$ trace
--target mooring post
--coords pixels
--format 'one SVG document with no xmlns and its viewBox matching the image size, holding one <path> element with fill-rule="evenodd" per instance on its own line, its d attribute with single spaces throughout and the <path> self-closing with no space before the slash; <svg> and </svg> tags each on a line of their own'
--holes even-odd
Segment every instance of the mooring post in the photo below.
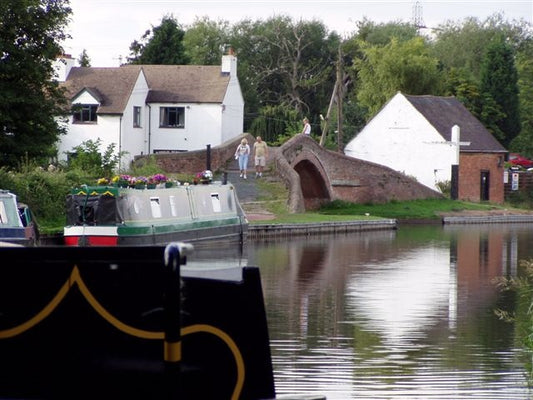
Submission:
<svg viewBox="0 0 533 400">
<path fill-rule="evenodd" d="M 212 171 L 211 170 L 211 145 L 209 144 L 207 144 L 206 149 L 206 170 Z"/>
<path fill-rule="evenodd" d="M 181 316 L 180 311 L 181 307 L 180 300 L 181 296 L 180 287 L 180 266 L 186 264 L 186 255 L 192 251 L 192 245 L 178 242 L 167 245 L 164 255 L 165 267 L 164 313 L 164 353 L 165 379 L 166 391 L 168 399 L 180 399 L 181 387 L 180 377 L 181 371 Z"/>
</svg>

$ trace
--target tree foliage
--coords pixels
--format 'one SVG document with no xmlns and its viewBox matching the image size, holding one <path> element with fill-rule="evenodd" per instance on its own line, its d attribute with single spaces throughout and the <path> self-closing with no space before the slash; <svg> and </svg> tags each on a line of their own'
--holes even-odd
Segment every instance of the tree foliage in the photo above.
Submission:
<svg viewBox="0 0 533 400">
<path fill-rule="evenodd" d="M 254 136 L 260 136 L 266 141 L 272 143 L 283 142 L 283 138 L 292 136 L 293 135 L 301 130 L 301 125 L 300 116 L 294 108 L 282 104 L 277 106 L 265 106 L 260 110 L 259 115 L 253 122 L 250 131 Z"/>
<path fill-rule="evenodd" d="M 360 103 L 369 110 L 370 115 L 374 115 L 387 101 L 399 91 L 413 95 L 440 94 L 440 73 L 438 69 L 438 60 L 430 54 L 429 49 L 422 38 L 417 37 L 410 40 L 402 42 L 394 38 L 384 46 L 362 45 L 364 57 L 355 63 L 358 73 L 359 81 L 359 89 L 357 97 Z"/>
<path fill-rule="evenodd" d="M 256 115 L 261 108 L 267 105 L 286 105 L 292 108 L 302 116 L 308 116 L 310 120 L 316 120 L 319 114 L 325 112 L 335 79 L 334 69 L 340 38 L 335 34 L 328 31 L 324 24 L 318 21 L 295 21 L 284 15 L 261 21 L 244 20 L 234 26 L 231 33 L 231 44 L 236 51 L 239 58 L 239 74 L 247 108 L 246 113 Z"/>
<path fill-rule="evenodd" d="M 126 57 L 130 64 L 149 64 L 172 65 L 181 65 L 188 64 L 188 59 L 185 53 L 183 42 L 185 32 L 173 16 L 164 16 L 160 25 L 146 31 L 139 41 L 135 40 L 130 46 L 130 56 Z"/>
<path fill-rule="evenodd" d="M 54 76 L 53 63 L 62 50 L 59 44 L 68 36 L 63 32 L 70 18 L 71 11 L 67 0 L 3 0 L 0 4 L 0 14 L 2 18 L 0 25 L 0 113 L 0 165 L 14 166 L 26 155 L 33 159 L 46 159 L 54 154 L 54 145 L 62 131 L 55 117 L 62 114 L 65 101 L 57 82 L 51 78 Z"/>
<path fill-rule="evenodd" d="M 87 53 L 86 49 L 83 49 L 82 53 L 80 53 L 78 60 L 77 60 L 80 67 L 89 67 L 91 66 L 91 62 L 90 58 Z"/>
<path fill-rule="evenodd" d="M 518 87 L 517 83 L 518 77 L 514 61 L 514 53 L 509 45 L 504 42 L 503 38 L 495 38 L 491 44 L 487 47 L 481 70 L 481 89 L 486 97 L 494 99 L 494 104 L 501 110 L 500 117 L 492 121 L 489 119 L 482 119 L 488 126 L 491 122 L 498 127 L 502 134 L 501 139 L 502 144 L 507 147 L 515 137 L 519 134 L 520 128 Z M 486 107 L 491 106 L 490 101 L 486 101 Z"/>
<path fill-rule="evenodd" d="M 516 62 L 519 79 L 518 80 L 520 108 L 521 124 L 521 132 L 511 143 L 510 148 L 515 151 L 520 152 L 531 158 L 533 157 L 533 38 L 522 45 L 517 55 Z"/>
<path fill-rule="evenodd" d="M 210 20 L 206 17 L 194 20 L 196 21 L 188 27 L 184 35 L 183 42 L 186 58 L 194 65 L 219 65 L 221 61 L 222 56 L 227 49 L 229 41 L 229 23 L 223 20 L 215 21 Z"/>
</svg>

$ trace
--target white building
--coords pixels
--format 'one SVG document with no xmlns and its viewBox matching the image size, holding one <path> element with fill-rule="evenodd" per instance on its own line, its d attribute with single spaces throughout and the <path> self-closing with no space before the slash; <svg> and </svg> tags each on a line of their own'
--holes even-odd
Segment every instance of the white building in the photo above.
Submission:
<svg viewBox="0 0 533 400">
<path fill-rule="evenodd" d="M 345 154 L 352 157 L 384 165 L 414 178 L 419 182 L 432 189 L 439 190 L 437 183 L 451 180 L 451 164 L 459 165 L 459 158 L 465 167 L 460 169 L 463 185 L 469 185 L 469 179 L 473 179 L 479 185 L 479 174 L 496 167 L 507 151 L 477 119 L 455 97 L 421 96 L 405 95 L 398 92 L 368 123 L 359 134 L 350 141 L 345 148 Z M 503 171 L 495 170 L 493 174 L 494 183 L 492 187 L 501 186 Z M 456 125 L 460 134 L 460 146 L 458 151 L 457 140 L 452 140 L 452 129 Z M 484 165 L 484 161 L 474 161 L 473 157 L 478 160 L 485 160 L 488 154 L 497 158 L 493 165 Z"/>
<path fill-rule="evenodd" d="M 205 149 L 207 145 L 216 146 L 243 133 L 244 102 L 237 75 L 237 59 L 233 54 L 223 56 L 222 66 L 174 65 L 129 65 L 113 68 L 73 67 L 73 60 L 68 58 L 56 68 L 58 79 L 66 89 L 72 110 L 66 126 L 67 134 L 61 137 L 59 145 L 59 158 L 65 160 L 74 147 L 88 140 L 100 140 L 102 152 L 114 143 L 117 154 L 123 154 L 120 165 L 126 168 L 135 155 Z"/>
</svg>

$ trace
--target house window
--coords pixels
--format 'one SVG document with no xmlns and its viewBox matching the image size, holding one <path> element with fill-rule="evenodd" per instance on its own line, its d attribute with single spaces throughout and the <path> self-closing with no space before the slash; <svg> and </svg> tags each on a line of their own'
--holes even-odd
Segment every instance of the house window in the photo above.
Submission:
<svg viewBox="0 0 533 400">
<path fill-rule="evenodd" d="M 175 128 L 184 128 L 185 116 L 185 107 L 160 107 L 160 127 Z"/>
<path fill-rule="evenodd" d="M 98 105 L 90 105 L 78 104 L 73 107 L 73 123 L 93 123 L 97 122 L 97 111 Z"/>
<path fill-rule="evenodd" d="M 137 128 L 141 127 L 141 107 L 137 106 L 134 106 L 133 109 L 133 127 Z"/>
</svg>

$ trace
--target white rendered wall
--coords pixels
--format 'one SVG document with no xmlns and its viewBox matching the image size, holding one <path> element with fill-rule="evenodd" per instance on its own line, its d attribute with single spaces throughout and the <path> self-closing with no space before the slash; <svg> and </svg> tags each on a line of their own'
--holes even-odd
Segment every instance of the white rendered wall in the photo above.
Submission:
<svg viewBox="0 0 533 400">
<path fill-rule="evenodd" d="M 242 134 L 244 129 L 243 125 L 244 115 L 244 102 L 241 89 L 238 80 L 235 76 L 231 76 L 226 94 L 223 101 L 222 110 L 221 141 L 224 142 Z"/>
<path fill-rule="evenodd" d="M 417 181 L 433 189 L 438 189 L 435 183 L 451 180 L 451 165 L 455 157 L 455 148 L 443 138 L 415 108 L 407 100 L 400 92 L 374 117 L 356 137 L 349 142 L 345 149 L 345 155 L 387 166 L 395 170 L 417 179 Z"/>
<path fill-rule="evenodd" d="M 72 124 L 72 116 L 69 117 L 68 134 L 62 136 L 58 146 L 58 158 L 63 161 L 67 159 L 65 152 L 71 153 L 74 147 L 80 145 L 84 142 L 89 140 L 96 141 L 101 138 L 101 152 L 104 152 L 110 144 L 115 143 L 118 150 L 118 146 L 120 129 L 120 116 L 98 116 L 96 124 Z"/>
<path fill-rule="evenodd" d="M 97 123 L 73 123 L 73 115 L 68 116 L 68 134 L 61 136 L 58 146 L 58 156 L 59 160 L 67 160 L 67 154 L 72 152 L 74 147 L 81 145 L 84 142 L 91 140 L 95 142 L 99 139 L 101 140 L 101 152 L 105 151 L 110 144 L 115 143 L 117 150 L 120 137 L 120 116 L 97 116 Z M 72 101 L 73 104 L 98 105 L 98 101 L 86 91 L 85 91 Z"/>
<path fill-rule="evenodd" d="M 222 143 L 221 134 L 221 105 L 217 103 L 215 104 L 198 104 L 194 103 L 184 104 L 170 104 L 154 103 L 150 105 L 151 120 L 150 147 L 150 153 L 159 150 L 174 150 L 185 151 L 205 149 L 208 143 L 213 147 Z M 185 121 L 184 128 L 159 128 L 160 110 L 161 107 L 185 107 Z"/>
<path fill-rule="evenodd" d="M 117 151 L 121 151 L 123 154 L 121 157 L 121 168 L 127 169 L 134 156 L 148 153 L 148 143 L 149 119 L 148 108 L 145 103 L 148 92 L 148 86 L 144 74 L 140 73 L 132 92 L 124 111 L 122 118 L 121 134 L 120 143 L 117 143 Z M 141 107 L 141 127 L 133 127 L 133 120 L 134 116 L 133 111 L 133 107 Z"/>
</svg>

